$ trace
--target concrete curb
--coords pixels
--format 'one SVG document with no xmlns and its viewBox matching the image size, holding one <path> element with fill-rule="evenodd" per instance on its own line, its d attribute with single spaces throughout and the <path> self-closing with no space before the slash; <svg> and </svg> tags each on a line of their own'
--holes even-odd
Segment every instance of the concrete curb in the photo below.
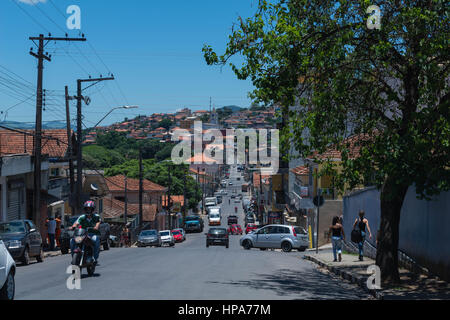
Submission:
<svg viewBox="0 0 450 320">
<path fill-rule="evenodd" d="M 352 283 L 356 284 L 360 287 L 365 291 L 370 294 L 375 298 L 379 300 L 383 300 L 383 295 L 380 291 L 368 289 L 366 284 L 366 280 L 363 276 L 356 275 L 351 272 L 347 271 L 335 266 L 331 266 L 316 258 L 310 255 L 304 255 L 303 259 L 313 262 L 335 274 Z"/>
</svg>

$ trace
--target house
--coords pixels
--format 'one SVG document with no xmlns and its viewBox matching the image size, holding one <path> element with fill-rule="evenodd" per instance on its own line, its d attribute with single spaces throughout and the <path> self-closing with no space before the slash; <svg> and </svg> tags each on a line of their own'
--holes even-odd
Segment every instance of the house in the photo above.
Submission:
<svg viewBox="0 0 450 320">
<path fill-rule="evenodd" d="M 66 129 L 60 130 L 42 130 L 42 151 L 43 161 L 42 188 L 41 192 L 45 192 L 42 198 L 48 207 L 45 211 L 44 218 L 48 215 L 59 215 L 64 216 L 69 199 L 70 189 L 69 191 L 68 170 L 69 166 L 68 155 L 68 139 Z M 26 217 L 31 219 L 32 213 L 32 199 L 30 203 L 28 200 L 33 198 L 33 172 L 34 168 L 30 167 L 31 172 L 23 171 L 25 167 L 31 166 L 34 140 L 34 130 L 13 131 L 9 130 L 0 130 L 0 153 L 1 157 L 12 156 L 4 160 L 17 162 L 17 167 L 22 177 L 18 180 L 22 180 L 27 191 L 23 201 L 27 204 Z M 41 227 L 39 222 L 34 221 L 39 228 Z M 31 156 L 27 161 L 26 156 Z"/>
<path fill-rule="evenodd" d="M 139 207 L 139 179 L 126 178 L 122 175 L 119 175 L 111 177 L 106 177 L 105 179 L 109 194 L 104 197 L 104 217 L 110 219 L 123 219 L 125 211 L 119 208 L 125 208 L 125 196 L 127 200 L 127 209 L 132 208 Z M 163 203 L 162 205 L 163 196 L 167 191 L 166 187 L 161 186 L 146 179 L 143 180 L 143 216 L 144 222 L 149 223 L 152 227 L 157 229 L 164 228 L 166 224 L 166 219 L 163 210 Z M 136 224 L 140 223 L 136 214 L 134 216 Z M 134 211 L 130 211 L 132 217 Z"/>
</svg>

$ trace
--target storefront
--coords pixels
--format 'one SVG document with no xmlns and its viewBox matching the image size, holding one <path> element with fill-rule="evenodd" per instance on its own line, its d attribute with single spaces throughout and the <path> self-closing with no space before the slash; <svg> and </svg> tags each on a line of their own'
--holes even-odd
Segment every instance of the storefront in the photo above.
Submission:
<svg viewBox="0 0 450 320">
<path fill-rule="evenodd" d="M 282 212 L 269 212 L 268 215 L 268 224 L 282 224 Z"/>
</svg>

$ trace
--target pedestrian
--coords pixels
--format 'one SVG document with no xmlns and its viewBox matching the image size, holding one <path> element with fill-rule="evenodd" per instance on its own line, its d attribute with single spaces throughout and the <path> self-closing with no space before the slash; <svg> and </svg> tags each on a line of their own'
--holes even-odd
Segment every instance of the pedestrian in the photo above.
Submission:
<svg viewBox="0 0 450 320">
<path fill-rule="evenodd" d="M 372 235 L 369 224 L 368 220 L 363 216 L 365 216 L 365 212 L 361 209 L 359 213 L 359 218 L 356 218 L 356 219 L 353 226 L 353 230 L 359 230 L 360 236 L 359 243 L 358 241 L 359 256 L 359 260 L 363 262 L 363 249 L 365 240 L 366 232 L 366 228 L 368 233 L 369 231 L 369 238 L 372 239 Z"/>
<path fill-rule="evenodd" d="M 50 217 L 47 221 L 46 223 L 47 229 L 48 238 L 49 242 L 50 251 L 54 251 L 55 249 L 55 238 L 56 226 L 56 222 L 54 218 L 52 217 Z"/>
<path fill-rule="evenodd" d="M 332 225 L 330 227 L 328 240 L 331 235 L 332 242 L 333 252 L 334 259 L 333 262 L 342 261 L 342 240 L 345 240 L 345 235 L 343 227 L 340 217 L 336 216 L 335 216 L 332 221 Z"/>
<path fill-rule="evenodd" d="M 61 228 L 62 219 L 60 215 L 58 215 L 55 220 L 56 221 L 56 225 L 55 236 L 56 244 L 57 248 L 60 248 L 60 244 Z"/>
</svg>

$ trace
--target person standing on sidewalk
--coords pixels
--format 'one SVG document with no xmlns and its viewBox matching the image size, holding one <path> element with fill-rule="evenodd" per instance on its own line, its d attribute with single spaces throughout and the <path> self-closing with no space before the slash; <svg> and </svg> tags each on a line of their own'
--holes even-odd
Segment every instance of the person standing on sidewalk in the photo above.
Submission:
<svg viewBox="0 0 450 320">
<path fill-rule="evenodd" d="M 342 260 L 342 240 L 345 240 L 345 235 L 343 227 L 341 223 L 341 221 L 340 217 L 336 216 L 335 216 L 332 221 L 332 225 L 330 226 L 329 235 L 330 236 L 331 235 L 334 259 L 333 262 L 337 262 L 339 257 L 339 262 L 343 261 Z"/>
<path fill-rule="evenodd" d="M 364 219 L 365 213 L 362 209 L 359 213 L 359 218 L 356 219 L 353 226 L 353 229 L 358 228 L 360 232 L 361 238 L 360 242 L 358 242 L 359 254 L 359 260 L 363 262 L 363 249 L 365 240 L 366 232 L 366 227 L 369 234 L 369 238 L 372 239 L 372 236 L 368 220 L 365 217 Z"/>
<path fill-rule="evenodd" d="M 49 242 L 50 251 L 54 251 L 55 249 L 55 239 L 56 223 L 55 219 L 52 217 L 50 217 L 47 222 L 47 231 Z"/>
<path fill-rule="evenodd" d="M 55 220 L 56 221 L 56 225 L 55 236 L 56 244 L 57 248 L 60 248 L 60 244 L 61 228 L 62 219 L 60 215 L 58 215 Z"/>
</svg>

